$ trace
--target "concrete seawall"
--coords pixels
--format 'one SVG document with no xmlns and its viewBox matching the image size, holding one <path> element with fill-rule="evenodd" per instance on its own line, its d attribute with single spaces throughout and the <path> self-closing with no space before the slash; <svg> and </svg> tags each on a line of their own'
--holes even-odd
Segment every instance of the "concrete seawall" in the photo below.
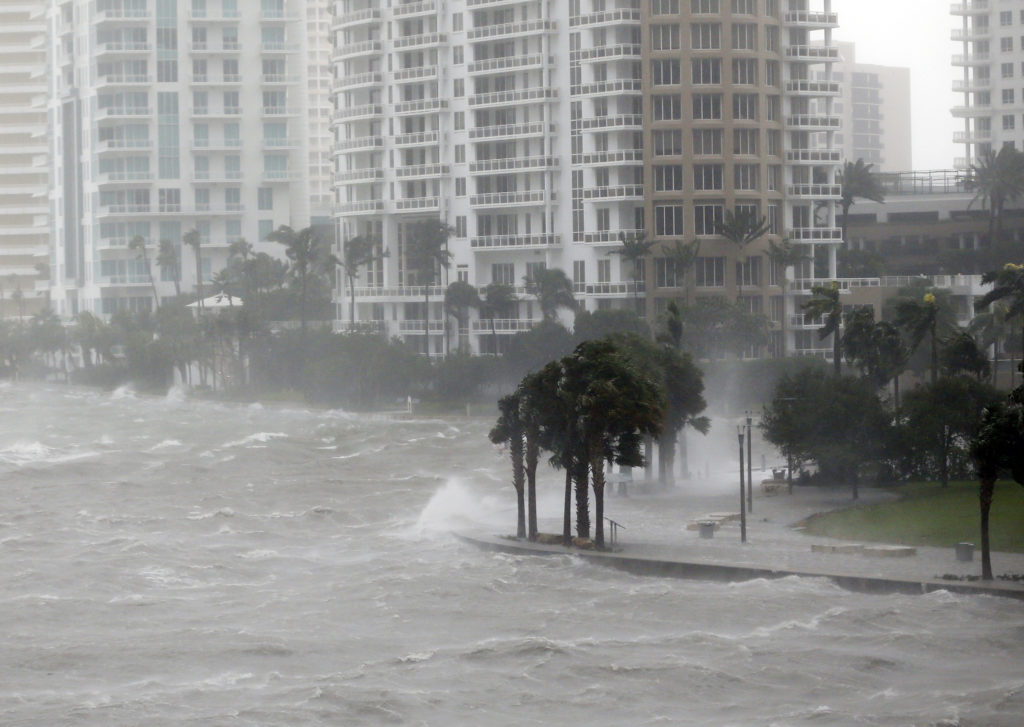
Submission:
<svg viewBox="0 0 1024 727">
<path fill-rule="evenodd" d="M 612 552 L 589 551 L 479 534 L 454 533 L 459 540 L 486 550 L 514 554 L 539 556 L 568 555 L 638 575 L 732 582 L 760 579 L 774 579 L 792 576 L 829 579 L 840 587 L 859 592 L 877 594 L 901 593 L 906 594 L 922 594 L 941 590 L 966 595 L 991 595 L 1024 600 L 1024 584 L 995 581 L 913 580 L 818 571 L 785 570 L 700 560 L 680 560 L 657 556 L 629 553 L 628 549 Z"/>
</svg>

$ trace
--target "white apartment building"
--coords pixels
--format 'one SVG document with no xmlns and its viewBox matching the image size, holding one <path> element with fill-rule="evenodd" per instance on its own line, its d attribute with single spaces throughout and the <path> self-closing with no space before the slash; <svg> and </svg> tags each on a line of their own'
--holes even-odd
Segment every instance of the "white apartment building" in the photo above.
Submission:
<svg viewBox="0 0 1024 727">
<path fill-rule="evenodd" d="M 524 283 L 542 267 L 563 269 L 573 281 L 577 300 L 587 310 L 632 306 L 635 291 L 646 295 L 648 317 L 657 315 L 659 301 L 680 297 L 681 275 L 655 278 L 657 251 L 639 272 L 612 252 L 622 235 L 647 235 L 661 242 L 701 237 L 709 250 L 697 283 L 698 294 L 728 295 L 743 286 L 754 309 L 782 315 L 795 304 L 782 302 L 780 280 L 747 261 L 732 276 L 736 256 L 714 232 L 726 209 L 753 209 L 771 219 L 775 240 L 785 234 L 825 258 L 834 277 L 836 248 L 841 242 L 835 217 L 841 156 L 834 139 L 842 124 L 832 105 L 841 92 L 830 71 L 839 56 L 830 36 L 838 21 L 829 0 L 453 0 L 446 3 L 388 0 L 335 0 L 335 201 L 339 240 L 370 234 L 389 255 L 362 269 L 355 290 L 355 310 L 351 311 L 346 281 L 339 279 L 338 325 L 354 320 L 419 344 L 419 350 L 439 355 L 445 346 L 444 288 L 456 278 L 483 289 L 492 282 L 513 286 L 518 300 L 495 322 L 501 351 L 510 335 L 536 325 L 541 312 Z M 425 218 L 441 219 L 453 227 L 451 268 L 429 292 L 419 284 L 404 252 L 409 224 Z M 490 321 L 473 312 L 468 331 L 474 352 L 493 350 Z M 798 271 L 797 295 L 810 290 L 813 265 Z"/>
<path fill-rule="evenodd" d="M 48 19 L 53 67 L 49 105 L 53 167 L 50 199 L 53 222 L 51 297 L 56 313 L 69 317 L 86 310 L 105 317 L 120 309 L 151 309 L 154 297 L 145 263 L 128 244 L 137 236 L 143 237 L 160 298 L 175 294 L 175 272 L 154 262 L 161 239 L 170 241 L 177 249 L 182 292 L 194 290 L 196 271 L 194 250 L 181 241 L 193 229 L 200 233 L 200 272 L 205 281 L 225 266 L 230 244 L 243 237 L 261 250 L 281 256 L 281 246 L 263 239 L 280 225 L 307 226 L 311 217 L 309 123 L 316 97 L 308 93 L 309 49 L 306 0 L 49 0 Z"/>
<path fill-rule="evenodd" d="M 963 92 L 963 103 L 952 110 L 954 116 L 963 120 L 963 130 L 954 133 L 954 141 L 964 145 L 964 154 L 956 159 L 955 167 L 965 169 L 988 150 L 997 150 L 1008 143 L 1024 150 L 1024 9 L 1020 3 L 1007 0 L 963 0 L 952 5 L 951 12 L 958 25 L 952 32 L 952 40 L 962 43 L 962 51 L 953 56 L 952 62 L 960 77 L 953 81 L 953 91 Z"/>
<path fill-rule="evenodd" d="M 46 84 L 45 4 L 43 0 L 0 3 L 0 318 L 25 317 L 45 307 L 45 283 L 39 284 L 36 265 L 46 261 L 49 236 L 47 195 Z"/>
<path fill-rule="evenodd" d="M 331 38 L 332 6 L 333 0 L 306 0 L 306 31 L 303 40 L 307 45 L 306 55 L 308 67 L 306 91 L 309 97 L 308 110 L 308 154 L 310 213 L 311 222 L 318 225 L 331 225 L 333 195 L 332 182 L 332 129 L 331 124 L 333 77 L 331 64 L 332 48 Z"/>
</svg>

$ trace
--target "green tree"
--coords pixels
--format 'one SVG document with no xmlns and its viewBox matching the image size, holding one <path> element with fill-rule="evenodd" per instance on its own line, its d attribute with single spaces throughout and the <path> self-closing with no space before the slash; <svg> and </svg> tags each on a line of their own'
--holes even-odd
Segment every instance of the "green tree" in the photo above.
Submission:
<svg viewBox="0 0 1024 727">
<path fill-rule="evenodd" d="M 990 371 L 992 375 L 992 382 L 995 386 L 999 365 L 1000 353 L 1009 348 L 1008 344 L 1015 332 L 1013 325 L 1008 321 L 1006 306 L 999 303 L 990 303 L 985 310 L 977 313 L 969 325 L 968 331 L 974 335 L 981 346 L 992 351 L 992 365 Z"/>
<path fill-rule="evenodd" d="M 424 322 L 425 320 L 424 353 L 430 354 L 430 287 L 436 284 L 439 268 L 447 271 L 451 264 L 452 254 L 448 248 L 448 241 L 454 230 L 438 218 L 431 218 L 418 221 L 409 225 L 406 239 L 407 259 L 411 267 L 417 271 L 419 283 L 424 287 L 425 297 Z"/>
<path fill-rule="evenodd" d="M 716 233 L 724 238 L 738 248 L 737 263 L 737 278 L 738 298 L 742 296 L 742 276 L 741 267 L 746 264 L 746 249 L 752 244 L 770 232 L 771 227 L 765 216 L 760 217 L 754 212 L 744 210 L 737 212 L 726 210 L 722 222 L 717 225 Z"/>
<path fill-rule="evenodd" d="M 360 268 L 387 257 L 387 251 L 379 251 L 379 242 L 371 236 L 357 236 L 347 240 L 343 243 L 342 250 L 341 266 L 346 276 L 350 299 L 350 329 L 355 331 L 355 284 Z"/>
<path fill-rule="evenodd" d="M 989 245 L 999 245 L 1002 240 L 1003 211 L 1006 204 L 1019 198 L 1024 192 L 1024 155 L 1011 146 L 1005 145 L 997 151 L 989 150 L 981 155 L 971 167 L 967 181 L 968 188 L 976 192 L 971 204 L 978 201 L 989 210 Z"/>
<path fill-rule="evenodd" d="M 788 290 L 790 282 L 788 274 L 789 268 L 798 265 L 808 257 L 805 246 L 794 243 L 787 239 L 779 241 L 769 240 L 767 253 L 770 261 L 777 269 L 777 275 L 782 293 L 783 307 L 781 319 L 781 330 L 783 345 L 781 354 L 784 358 L 788 353 L 789 346 L 788 339 L 788 315 L 785 309 L 785 302 L 788 298 Z"/>
<path fill-rule="evenodd" d="M 897 328 L 888 321 L 875 321 L 873 308 L 865 306 L 852 311 L 846 318 L 846 329 L 841 340 L 842 349 L 847 360 L 858 367 L 862 375 L 874 383 L 876 387 L 882 387 L 891 380 L 894 385 L 894 404 L 897 409 L 900 401 L 899 384 L 899 376 L 906 366 L 908 352 Z"/>
<path fill-rule="evenodd" d="M 129 248 L 136 252 L 136 258 L 143 261 L 151 285 L 155 308 L 159 308 L 160 304 L 160 300 L 152 269 L 145 238 L 140 235 L 136 235 L 129 241 Z"/>
<path fill-rule="evenodd" d="M 960 374 L 969 374 L 981 381 L 989 375 L 991 367 L 986 355 L 980 348 L 976 339 L 969 332 L 960 330 L 944 339 L 939 355 L 941 369 L 944 376 L 956 376 Z"/>
<path fill-rule="evenodd" d="M 906 333 L 910 341 L 910 350 L 915 351 L 926 338 L 930 343 L 930 358 L 931 384 L 938 380 L 939 358 L 939 335 L 952 326 L 952 322 L 944 313 L 947 307 L 941 303 L 935 292 L 927 291 L 920 299 L 912 298 L 903 298 L 894 303 L 895 325 Z"/>
<path fill-rule="evenodd" d="M 480 315 L 489 321 L 492 339 L 492 353 L 497 355 L 499 351 L 495 319 L 501 316 L 507 316 L 517 301 L 515 292 L 511 286 L 498 283 L 491 283 L 485 287 L 480 307 Z"/>
<path fill-rule="evenodd" d="M 666 245 L 664 249 L 665 257 L 672 265 L 677 281 L 682 281 L 684 292 L 684 301 L 686 305 L 690 305 L 690 272 L 696 263 L 699 256 L 701 243 L 697 237 L 689 242 L 684 242 L 680 240 L 674 240 L 670 246 Z"/>
<path fill-rule="evenodd" d="M 469 327 L 469 309 L 474 308 L 479 308 L 481 304 L 479 294 L 476 288 L 465 281 L 457 280 L 449 284 L 445 291 L 445 309 L 456 317 L 458 328 L 458 349 L 460 353 L 467 353 L 469 345 L 468 336 L 462 332 Z"/>
<path fill-rule="evenodd" d="M 197 229 L 193 228 L 184 235 L 182 242 L 192 248 L 195 265 L 197 300 L 197 309 L 201 313 L 204 307 L 203 283 L 202 278 L 202 265 L 201 248 L 202 242 L 200 234 Z"/>
<path fill-rule="evenodd" d="M 172 241 L 165 239 L 161 239 L 159 243 L 159 248 L 157 256 L 157 264 L 161 269 L 162 273 L 165 278 L 169 277 L 174 281 L 176 297 L 181 297 L 181 265 L 177 247 Z"/>
<path fill-rule="evenodd" d="M 338 263 L 338 259 L 331 253 L 329 242 L 318 233 L 317 229 L 311 226 L 297 231 L 287 225 L 283 225 L 266 236 L 266 240 L 277 242 L 285 247 L 285 254 L 290 262 L 289 274 L 298 287 L 299 297 L 300 330 L 305 333 L 309 316 L 308 309 L 309 288 L 316 277 L 330 279 L 330 273 Z"/>
<path fill-rule="evenodd" d="M 873 164 L 865 164 L 862 158 L 854 162 L 846 161 L 840 176 L 841 187 L 841 196 L 840 205 L 843 217 L 842 226 L 842 238 L 844 242 L 848 240 L 848 232 L 849 212 L 857 199 L 865 199 L 880 203 L 885 201 L 885 191 L 878 179 L 871 171 Z"/>
<path fill-rule="evenodd" d="M 545 321 L 556 321 L 559 308 L 567 308 L 575 312 L 576 306 L 573 284 L 563 270 L 556 268 L 549 269 L 545 268 L 541 270 L 533 277 L 526 278 L 524 282 L 528 293 L 536 297 Z"/>
<path fill-rule="evenodd" d="M 977 309 L 985 310 L 998 301 L 1003 302 L 1004 318 L 1018 318 L 1021 326 L 1020 332 L 1021 350 L 1024 351 L 1024 266 L 1008 262 L 1001 270 L 988 272 L 983 276 L 982 281 L 993 286 L 992 290 L 985 294 L 976 304 Z"/>
<path fill-rule="evenodd" d="M 812 298 L 805 302 L 801 307 L 805 314 L 815 319 L 820 319 L 825 324 L 819 332 L 819 338 L 824 339 L 830 335 L 833 335 L 833 360 L 834 372 L 837 377 L 841 375 L 842 358 L 841 353 L 841 331 L 843 316 L 843 308 L 839 284 L 833 281 L 829 286 L 812 286 Z"/>
<path fill-rule="evenodd" d="M 634 297 L 634 306 L 637 316 L 642 315 L 639 296 L 643 270 L 642 265 L 651 250 L 657 243 L 653 240 L 647 240 L 643 233 L 627 236 L 625 232 L 620 232 L 619 238 L 620 246 L 608 252 L 607 255 L 618 255 L 624 263 L 628 261 L 631 265 Z"/>
<path fill-rule="evenodd" d="M 520 413 L 521 400 L 517 392 L 501 397 L 498 402 L 499 416 L 494 427 L 490 430 L 489 438 L 492 443 L 504 445 L 508 444 L 513 470 L 513 484 L 517 497 L 517 538 L 526 538 L 525 489 L 524 440 L 524 426 Z"/>
</svg>

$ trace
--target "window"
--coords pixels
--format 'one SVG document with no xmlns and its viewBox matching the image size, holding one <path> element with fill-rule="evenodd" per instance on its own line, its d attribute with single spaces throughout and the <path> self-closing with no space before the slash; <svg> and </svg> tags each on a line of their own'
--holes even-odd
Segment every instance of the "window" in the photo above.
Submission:
<svg viewBox="0 0 1024 727">
<path fill-rule="evenodd" d="M 681 81 L 680 61 L 676 59 L 668 59 L 664 60 L 651 60 L 651 77 L 653 85 L 678 85 Z"/>
<path fill-rule="evenodd" d="M 1013 130 L 1015 127 L 1015 116 L 1011 115 L 1002 115 L 1002 128 L 1005 130 Z"/>
<path fill-rule="evenodd" d="M 691 48 L 694 50 L 719 50 L 721 47 L 721 25 L 716 23 L 695 23 L 691 25 Z"/>
<path fill-rule="evenodd" d="M 693 170 L 694 184 L 695 191 L 715 191 L 723 189 L 723 165 L 719 164 L 700 164 L 694 166 Z"/>
<path fill-rule="evenodd" d="M 453 48 L 453 63 L 456 65 L 460 65 L 464 63 L 464 49 L 462 45 L 458 45 Z"/>
<path fill-rule="evenodd" d="M 694 94 L 692 98 L 693 102 L 693 120 L 720 120 L 722 117 L 722 98 L 721 94 Z"/>
<path fill-rule="evenodd" d="M 454 151 L 455 163 L 465 163 L 465 144 L 458 144 L 454 146 Z"/>
<path fill-rule="evenodd" d="M 724 287 L 724 277 L 725 257 L 712 257 L 698 256 L 694 265 L 695 281 L 696 287 Z"/>
<path fill-rule="evenodd" d="M 719 0 L 691 0 L 691 14 L 716 14 L 720 12 Z"/>
<path fill-rule="evenodd" d="M 671 14 L 678 15 L 680 12 L 680 0 L 651 0 L 651 15 L 666 15 Z"/>
<path fill-rule="evenodd" d="M 586 262 L 582 260 L 573 260 L 573 283 L 586 283 Z"/>
<path fill-rule="evenodd" d="M 767 148 L 767 154 L 774 156 L 781 156 L 781 133 L 777 130 L 769 130 L 766 132 Z"/>
<path fill-rule="evenodd" d="M 654 258 L 656 286 L 659 288 L 672 288 L 681 287 L 683 282 L 681 274 L 677 274 L 676 260 L 669 258 Z"/>
<path fill-rule="evenodd" d="M 606 259 L 601 259 L 597 261 L 597 283 L 607 283 L 611 282 L 611 261 Z"/>
<path fill-rule="evenodd" d="M 756 190 L 759 188 L 760 166 L 755 164 L 738 164 L 734 166 L 734 188 L 737 190 Z"/>
<path fill-rule="evenodd" d="M 732 79 L 734 84 L 753 85 L 757 85 L 757 75 L 758 61 L 755 59 L 734 59 L 732 63 Z"/>
<path fill-rule="evenodd" d="M 454 130 L 463 130 L 465 127 L 465 116 L 464 112 L 460 111 L 454 113 L 453 117 L 454 125 Z"/>
<path fill-rule="evenodd" d="M 758 96 L 755 94 L 735 94 L 733 97 L 733 118 L 736 120 L 747 120 L 756 121 L 758 117 Z"/>
<path fill-rule="evenodd" d="M 691 80 L 694 85 L 721 84 L 721 59 L 702 58 L 700 59 L 695 59 L 691 61 Z"/>
<path fill-rule="evenodd" d="M 258 188 L 258 210 L 265 211 L 273 210 L 273 188 Z"/>
<path fill-rule="evenodd" d="M 1001 63 L 1001 78 L 1012 78 L 1014 74 L 1014 67 L 1013 63 Z"/>
<path fill-rule="evenodd" d="M 758 137 L 759 133 L 757 129 L 735 129 L 733 133 L 734 138 L 733 153 L 737 155 L 756 155 L 758 152 Z"/>
<path fill-rule="evenodd" d="M 736 262 L 736 270 L 737 284 L 746 287 L 760 287 L 762 274 L 762 256 L 758 255 L 751 255 L 741 262 Z"/>
<path fill-rule="evenodd" d="M 455 195 L 458 197 L 465 197 L 467 193 L 466 190 L 467 189 L 466 178 L 464 177 L 456 177 L 455 180 Z"/>
<path fill-rule="evenodd" d="M 456 216 L 455 233 L 455 238 L 465 238 L 467 235 L 467 217 L 463 215 L 459 216 Z"/>
<path fill-rule="evenodd" d="M 1013 48 L 1013 37 L 1004 37 L 1000 39 L 1000 50 L 1003 52 L 1012 52 Z"/>
<path fill-rule="evenodd" d="M 732 0 L 731 5 L 733 14 L 739 14 L 756 15 L 756 0 Z"/>
<path fill-rule="evenodd" d="M 596 220 L 597 222 L 596 229 L 601 232 L 610 230 L 610 210 L 607 208 L 601 208 L 596 210 Z"/>
<path fill-rule="evenodd" d="M 1001 11 L 999 17 L 1001 26 L 1012 26 L 1012 11 Z"/>
<path fill-rule="evenodd" d="M 514 269 L 514 263 L 509 262 L 505 263 L 492 263 L 491 270 L 492 283 L 507 285 L 511 286 L 515 284 Z"/>
<path fill-rule="evenodd" d="M 663 50 L 680 50 L 680 42 L 679 25 L 660 24 L 651 26 L 651 48 L 656 51 Z"/>
<path fill-rule="evenodd" d="M 652 132 L 654 156 L 677 156 L 682 155 L 682 132 L 678 129 L 670 130 L 656 130 Z"/>
<path fill-rule="evenodd" d="M 655 187 L 655 191 L 679 191 L 683 189 L 683 169 L 681 165 L 657 165 L 653 167 Z"/>
<path fill-rule="evenodd" d="M 454 13 L 452 19 L 452 30 L 455 32 L 459 32 L 463 30 L 463 13 Z"/>
<path fill-rule="evenodd" d="M 724 218 L 724 205 L 718 201 L 714 203 L 699 203 L 695 205 L 695 234 L 704 236 L 717 235 Z"/>
<path fill-rule="evenodd" d="M 672 120 L 681 120 L 681 100 L 679 95 L 656 95 L 652 97 L 653 117 L 655 121 Z"/>
<path fill-rule="evenodd" d="M 679 236 L 685 234 L 683 223 L 684 219 L 683 209 L 683 205 L 654 205 L 654 212 L 655 234 L 659 236 Z"/>
<path fill-rule="evenodd" d="M 1013 104 L 1014 102 L 1015 93 L 1013 89 L 1002 89 L 1002 104 Z"/>
<path fill-rule="evenodd" d="M 732 25 L 732 48 L 735 50 L 757 50 L 757 24 L 740 23 Z"/>
<path fill-rule="evenodd" d="M 720 129 L 695 129 L 693 132 L 693 154 L 697 156 L 718 155 L 722 155 L 722 145 L 723 131 Z"/>
<path fill-rule="evenodd" d="M 458 78 L 453 80 L 453 93 L 454 97 L 459 98 L 465 96 L 464 79 Z"/>
</svg>

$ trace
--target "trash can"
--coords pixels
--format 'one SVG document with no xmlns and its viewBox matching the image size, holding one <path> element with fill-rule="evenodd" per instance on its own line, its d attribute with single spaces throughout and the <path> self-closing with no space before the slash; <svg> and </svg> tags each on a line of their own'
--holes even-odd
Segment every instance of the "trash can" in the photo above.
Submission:
<svg viewBox="0 0 1024 727">
<path fill-rule="evenodd" d="M 701 521 L 699 524 L 699 529 L 700 537 L 704 539 L 713 539 L 717 524 L 713 521 Z"/>
<path fill-rule="evenodd" d="M 962 542 L 956 544 L 955 549 L 957 561 L 964 562 L 969 562 L 973 561 L 974 543 Z"/>
</svg>

